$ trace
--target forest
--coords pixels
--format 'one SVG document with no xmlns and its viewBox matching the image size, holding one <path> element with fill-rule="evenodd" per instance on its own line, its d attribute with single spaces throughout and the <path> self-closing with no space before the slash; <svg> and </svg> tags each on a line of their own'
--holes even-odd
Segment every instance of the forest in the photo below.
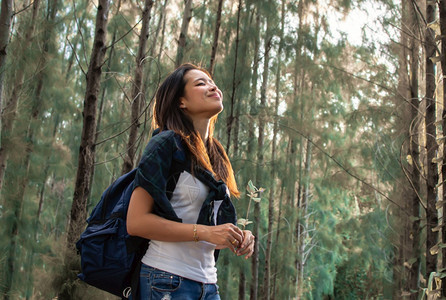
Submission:
<svg viewBox="0 0 446 300">
<path fill-rule="evenodd" d="M 232 162 L 241 197 L 233 200 L 239 216 L 256 237 L 254 256 L 247 260 L 223 250 L 217 263 L 220 292 L 222 300 L 237 299 L 440 299 L 446 296 L 446 233 L 443 212 L 446 208 L 445 120 L 446 82 L 446 0 L 429 1 L 415 0 L 113 0 L 0 0 L 0 296 L 4 299 L 119 299 L 79 281 L 80 259 L 74 246 L 86 224 L 85 220 L 111 182 L 136 166 L 152 132 L 152 111 L 155 93 L 160 82 L 178 65 L 189 61 L 208 70 L 224 95 L 224 108 L 216 125 L 215 135 L 224 146 Z M 262 191 L 255 199 L 246 190 L 249 181 Z"/>
</svg>

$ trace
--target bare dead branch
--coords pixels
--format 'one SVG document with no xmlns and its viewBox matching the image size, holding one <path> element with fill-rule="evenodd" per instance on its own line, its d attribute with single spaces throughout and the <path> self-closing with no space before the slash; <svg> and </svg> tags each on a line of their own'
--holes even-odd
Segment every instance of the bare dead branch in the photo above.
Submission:
<svg viewBox="0 0 446 300">
<path fill-rule="evenodd" d="M 113 43 L 106 47 L 106 49 L 107 49 L 113 46 L 124 38 L 135 29 L 135 28 L 142 20 L 141 18 L 137 23 L 130 28 L 127 32 L 120 37 Z"/>
<path fill-rule="evenodd" d="M 85 52 L 86 46 L 81 27 L 81 24 L 80 24 L 76 14 L 76 7 L 75 0 L 73 0 L 73 10 L 74 10 L 73 14 L 78 30 L 79 33 L 81 37 L 82 48 L 83 50 L 83 54 L 85 61 L 88 61 L 87 56 Z"/>
<path fill-rule="evenodd" d="M 12 18 L 28 9 L 30 7 L 34 4 L 34 1 L 32 1 L 32 2 L 20 10 L 16 12 L 13 12 L 11 18 Z"/>
<path fill-rule="evenodd" d="M 74 47 L 69 40 L 67 36 L 66 39 L 68 42 L 72 50 L 76 60 L 81 70 L 85 77 L 87 76 L 87 74 L 83 68 L 80 61 L 79 60 L 78 55 L 77 57 L 77 53 Z"/>
</svg>

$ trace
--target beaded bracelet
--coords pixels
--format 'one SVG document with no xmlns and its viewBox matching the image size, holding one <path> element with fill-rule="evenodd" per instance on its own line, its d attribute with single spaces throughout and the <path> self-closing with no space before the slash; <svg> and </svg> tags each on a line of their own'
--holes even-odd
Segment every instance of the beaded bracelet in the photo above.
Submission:
<svg viewBox="0 0 446 300">
<path fill-rule="evenodd" d="M 198 243 L 199 239 L 197 231 L 197 226 L 195 223 L 193 226 L 193 238 L 196 243 L 197 241 Z"/>
</svg>

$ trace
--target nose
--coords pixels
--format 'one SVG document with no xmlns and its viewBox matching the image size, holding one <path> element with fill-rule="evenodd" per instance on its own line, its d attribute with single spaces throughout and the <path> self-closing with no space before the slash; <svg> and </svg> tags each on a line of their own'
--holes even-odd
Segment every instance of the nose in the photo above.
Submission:
<svg viewBox="0 0 446 300">
<path fill-rule="evenodd" d="M 218 89 L 218 88 L 214 83 L 210 83 L 210 91 L 214 91 Z"/>
</svg>

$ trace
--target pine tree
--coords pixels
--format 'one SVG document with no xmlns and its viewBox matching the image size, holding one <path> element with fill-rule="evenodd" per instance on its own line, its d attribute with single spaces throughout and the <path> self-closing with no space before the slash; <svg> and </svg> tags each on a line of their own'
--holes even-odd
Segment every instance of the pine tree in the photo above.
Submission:
<svg viewBox="0 0 446 300">
<path fill-rule="evenodd" d="M 175 63 L 176 68 L 177 67 L 183 63 L 184 59 L 184 55 L 186 50 L 188 35 L 189 25 L 192 18 L 192 0 L 184 0 L 184 6 L 182 23 L 179 37 L 178 41 L 178 45 Z"/>
<path fill-rule="evenodd" d="M 278 116 L 279 114 L 278 109 L 280 100 L 281 84 L 281 67 L 282 61 L 281 57 L 283 48 L 284 28 L 285 22 L 285 1 L 281 0 L 281 18 L 280 23 L 279 46 L 277 52 L 276 75 L 275 88 L 274 117 L 273 134 L 271 148 L 271 174 L 272 182 L 269 186 L 268 209 L 268 222 L 267 237 L 265 259 L 265 264 L 264 277 L 262 287 L 262 299 L 269 300 L 271 296 L 271 268 L 272 270 L 271 258 L 273 234 L 273 230 L 275 203 L 276 173 L 277 175 L 276 166 L 277 166 L 276 159 L 276 153 L 278 129 Z"/>
<path fill-rule="evenodd" d="M 223 0 L 219 0 L 218 5 L 216 19 L 214 35 L 214 39 L 213 40 L 211 56 L 208 70 L 211 75 L 212 76 L 213 76 L 215 61 L 219 39 L 219 35 L 221 22 L 221 17 L 223 4 Z M 239 1 L 238 5 L 241 6 L 241 2 Z M 237 35 L 238 33 L 238 26 L 237 28 Z M 240 11 L 240 8 L 237 10 Z M 236 38 L 237 42 L 238 38 Z M 238 21 L 239 23 L 239 18 Z M 237 61 L 237 56 L 236 59 Z"/>
<path fill-rule="evenodd" d="M 425 43 L 424 43 L 426 55 L 425 64 L 425 78 L 426 90 L 425 99 L 426 107 L 425 116 L 426 138 L 427 166 L 426 177 L 427 198 L 426 199 L 427 204 L 426 215 L 427 228 L 426 253 L 426 279 L 432 272 L 436 272 L 436 265 L 437 261 L 436 254 L 430 250 L 438 243 L 438 232 L 433 232 L 432 229 L 438 226 L 438 215 L 436 207 L 436 186 L 438 179 L 437 165 L 434 159 L 436 156 L 437 147 L 436 140 L 436 130 L 435 125 L 436 113 L 435 94 L 436 84 L 435 65 L 432 59 L 435 55 L 435 34 L 432 28 L 427 27 L 425 34 Z M 426 21 L 430 23 L 435 21 L 435 5 L 430 3 L 426 3 Z"/>
<path fill-rule="evenodd" d="M 241 0 L 239 0 L 238 4 L 237 13 L 237 25 L 236 30 L 235 45 L 234 64 L 232 78 L 232 90 L 230 103 L 229 114 L 227 117 L 227 129 L 226 133 L 227 135 L 226 152 L 228 152 L 231 144 L 231 134 L 234 124 L 233 125 L 234 117 L 234 107 L 236 99 L 237 83 L 237 70 L 239 47 L 240 21 L 240 17 L 242 8 L 242 4 Z M 211 71 L 213 68 L 213 61 L 215 58 L 214 47 L 215 49 L 219 41 L 214 39 L 213 49 L 213 53 L 211 55 L 211 64 L 209 70 Z M 220 5 L 221 0 L 219 3 L 219 8 L 220 10 Z"/>
<path fill-rule="evenodd" d="M 0 113 L 2 116 L 3 105 L 2 107 L 3 99 L 3 81 L 5 69 L 5 64 L 7 53 L 7 46 L 9 42 L 10 29 L 11 25 L 12 11 L 13 0 L 1 0 L 0 23 Z M 0 130 L 1 132 L 2 118 L 0 115 Z M 1 139 L 0 141 L 0 147 L 1 145 Z"/>
<path fill-rule="evenodd" d="M 149 24 L 151 17 L 151 12 L 153 1 L 149 0 L 146 0 L 142 16 L 142 25 L 139 37 L 139 44 L 132 86 L 132 92 L 131 96 L 132 102 L 132 109 L 131 124 L 128 141 L 126 149 L 126 155 L 124 159 L 122 170 L 122 174 L 128 173 L 134 167 L 135 154 L 137 147 L 138 140 L 137 135 L 137 131 L 140 125 L 140 118 L 142 114 L 141 105 L 144 94 L 143 89 L 143 76 L 146 51 L 146 47 L 149 31 Z"/>
<path fill-rule="evenodd" d="M 420 282 L 419 278 L 421 261 L 420 252 L 420 242 L 421 236 L 420 219 L 420 201 L 421 203 L 420 174 L 421 166 L 419 158 L 420 147 L 419 142 L 419 122 L 420 118 L 419 113 L 419 86 L 418 77 L 419 69 L 418 54 L 420 50 L 419 39 L 418 35 L 419 29 L 419 25 L 417 21 L 417 14 L 414 7 L 410 7 L 410 25 L 409 29 L 415 36 L 410 37 L 410 92 L 411 118 L 413 126 L 410 127 L 409 133 L 411 137 L 410 153 L 413 166 L 410 174 L 410 178 L 413 191 L 410 203 L 412 214 L 415 218 L 412 224 L 411 233 L 413 237 L 412 242 L 412 253 L 410 258 L 412 263 L 409 275 L 409 290 L 418 291 Z M 418 293 L 416 291 L 411 297 L 415 299 Z"/>
<path fill-rule="evenodd" d="M 79 159 L 74 194 L 72 203 L 67 236 L 67 242 L 65 259 L 65 263 L 70 269 L 76 254 L 75 244 L 84 226 L 84 221 L 87 215 L 87 201 L 90 191 L 90 179 L 94 165 L 95 146 L 94 141 L 95 137 L 96 121 L 97 101 L 99 93 L 103 61 L 107 47 L 106 46 L 106 35 L 110 2 L 106 0 L 100 0 L 97 10 L 94 44 L 92 51 L 87 76 L 87 83 L 84 103 L 82 136 L 79 151 Z M 67 291 L 61 290 L 59 297 L 64 298 L 68 298 Z"/>
<path fill-rule="evenodd" d="M 443 146 L 442 152 L 443 156 L 442 163 L 440 171 L 443 182 L 438 188 L 442 190 L 443 199 L 439 201 L 443 201 L 443 212 L 446 212 L 446 186 L 444 183 L 446 179 L 446 162 L 444 156 L 446 149 L 445 136 L 446 138 L 446 93 L 445 95 L 446 87 L 446 81 L 442 80 L 443 99 L 438 99 L 442 104 L 443 111 L 441 115 L 442 119 L 442 140 L 438 142 L 439 146 Z M 438 2 L 439 10 L 439 18 L 441 38 L 441 67 L 443 78 L 445 78 L 446 72 L 446 6 L 446 2 L 442 0 Z M 443 229 L 442 234 L 442 241 L 445 242 L 446 240 L 446 232 L 445 228 L 446 222 L 446 217 L 443 215 L 441 223 Z M 442 294 L 446 296 L 446 277 L 442 279 Z M 444 247 L 442 251 L 442 256 L 446 258 L 446 250 Z M 443 269 L 445 268 L 446 264 L 445 260 L 443 258 Z"/>
</svg>

